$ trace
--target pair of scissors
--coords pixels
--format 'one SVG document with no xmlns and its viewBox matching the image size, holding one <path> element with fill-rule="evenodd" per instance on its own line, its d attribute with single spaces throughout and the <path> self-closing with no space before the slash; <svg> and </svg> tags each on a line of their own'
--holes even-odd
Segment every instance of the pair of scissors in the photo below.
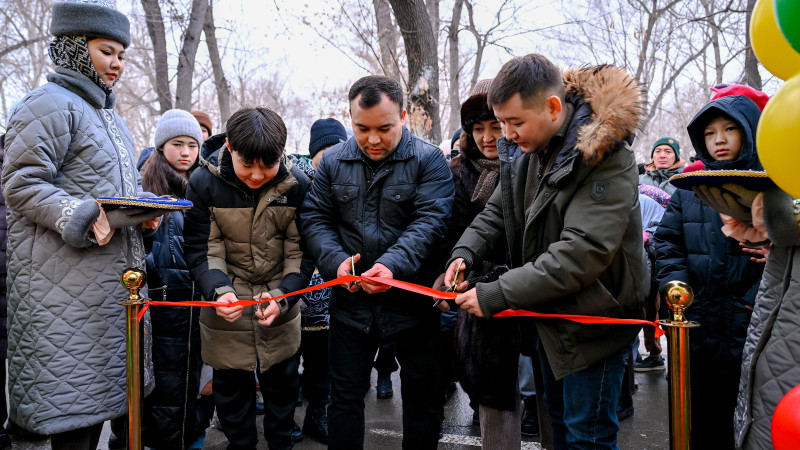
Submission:
<svg viewBox="0 0 800 450">
<path fill-rule="evenodd" d="M 356 277 L 355 268 L 355 261 L 354 256 L 351 256 L 351 274 Z M 358 286 L 360 284 L 359 281 L 351 281 L 350 283 L 350 287 Z"/>
<path fill-rule="evenodd" d="M 462 264 L 459 264 L 456 269 L 452 284 L 445 292 L 456 292 L 457 284 L 458 286 L 458 281 L 457 281 L 461 265 Z M 437 299 L 433 306 L 435 309 L 444 299 L 439 298 L 441 299 Z"/>
<path fill-rule="evenodd" d="M 261 320 L 265 320 L 266 316 L 265 315 L 265 309 L 262 309 L 262 307 L 263 303 L 259 303 L 257 304 L 258 312 L 258 316 L 260 316 Z M 257 301 L 261 302 L 261 293 L 259 293 L 258 296 Z"/>
</svg>

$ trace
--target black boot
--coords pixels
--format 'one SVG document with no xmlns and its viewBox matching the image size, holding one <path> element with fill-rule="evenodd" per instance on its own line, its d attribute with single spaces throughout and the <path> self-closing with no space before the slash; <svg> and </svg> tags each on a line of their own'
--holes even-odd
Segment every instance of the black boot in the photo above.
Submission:
<svg viewBox="0 0 800 450">
<path fill-rule="evenodd" d="M 326 445 L 328 444 L 328 424 L 326 407 L 313 407 L 309 406 L 306 411 L 303 428 L 304 434 L 317 440 Z"/>
<path fill-rule="evenodd" d="M 521 434 L 524 436 L 534 437 L 539 436 L 540 432 L 538 418 L 536 399 L 535 395 L 523 398 L 524 404 L 524 409 L 521 424 Z"/>
</svg>

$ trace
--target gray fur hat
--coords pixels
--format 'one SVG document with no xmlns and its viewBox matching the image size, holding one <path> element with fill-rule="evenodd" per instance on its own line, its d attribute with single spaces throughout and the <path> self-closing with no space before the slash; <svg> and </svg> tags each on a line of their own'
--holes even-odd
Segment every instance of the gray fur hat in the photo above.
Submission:
<svg viewBox="0 0 800 450">
<path fill-rule="evenodd" d="M 50 32 L 53 36 L 82 36 L 106 38 L 119 42 L 126 48 L 131 44 L 129 20 L 125 15 L 116 10 L 112 0 L 66 0 L 66 1 L 54 3 Z"/>
<path fill-rule="evenodd" d="M 157 122 L 155 133 L 155 150 L 159 149 L 169 140 L 179 136 L 188 136 L 194 138 L 200 146 L 203 143 L 202 132 L 199 122 L 192 114 L 187 111 L 178 109 L 173 109 L 165 112 Z"/>
</svg>

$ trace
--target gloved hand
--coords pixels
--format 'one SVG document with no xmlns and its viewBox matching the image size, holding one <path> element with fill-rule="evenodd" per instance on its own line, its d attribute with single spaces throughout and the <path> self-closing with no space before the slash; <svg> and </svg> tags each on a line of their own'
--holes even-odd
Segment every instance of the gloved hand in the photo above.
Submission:
<svg viewBox="0 0 800 450">
<path fill-rule="evenodd" d="M 161 209 L 118 208 L 105 212 L 112 229 L 138 225 L 143 222 L 153 219 L 169 212 L 169 210 Z M 147 191 L 138 193 L 138 197 L 147 198 L 154 198 L 156 195 Z"/>
<path fill-rule="evenodd" d="M 737 200 L 739 197 L 726 190 L 713 186 L 701 185 L 693 188 L 693 190 L 697 196 L 699 198 L 717 212 L 723 215 L 730 216 L 738 221 L 750 225 L 752 218 L 749 205 L 745 206 Z M 752 198 L 749 203 L 752 204 Z M 747 202 L 743 199 L 742 202 Z"/>
<path fill-rule="evenodd" d="M 73 247 L 80 248 L 85 248 L 95 243 L 89 239 L 89 232 L 100 214 L 100 209 L 97 201 L 93 199 L 89 199 L 82 202 L 76 207 L 62 230 L 62 239 L 68 244 Z"/>
<path fill-rule="evenodd" d="M 760 192 L 751 190 L 743 187 L 737 184 L 730 183 L 726 183 L 721 186 L 723 190 L 725 190 L 733 194 L 737 202 L 744 207 L 751 208 L 754 201 L 756 197 Z"/>
<path fill-rule="evenodd" d="M 120 228 L 139 225 L 141 223 L 156 218 L 170 211 L 169 210 L 161 209 L 118 208 L 117 208 L 106 212 L 109 223 L 112 229 Z"/>
</svg>

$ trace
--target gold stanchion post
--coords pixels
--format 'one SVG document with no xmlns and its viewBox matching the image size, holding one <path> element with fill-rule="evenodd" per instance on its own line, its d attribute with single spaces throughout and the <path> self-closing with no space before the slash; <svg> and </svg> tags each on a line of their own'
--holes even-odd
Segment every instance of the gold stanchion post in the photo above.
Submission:
<svg viewBox="0 0 800 450">
<path fill-rule="evenodd" d="M 141 405 L 142 391 L 141 325 L 137 319 L 141 307 L 146 302 L 139 294 L 139 290 L 145 281 L 146 275 L 142 270 L 135 268 L 129 268 L 124 271 L 121 277 L 121 282 L 130 293 L 128 298 L 117 303 L 126 307 L 127 347 L 127 388 L 128 410 L 128 450 L 142 450 L 141 431 L 141 424 L 142 410 Z"/>
<path fill-rule="evenodd" d="M 670 438 L 671 450 L 687 450 L 691 448 L 691 407 L 689 337 L 689 329 L 700 326 L 695 322 L 686 321 L 683 313 L 693 302 L 694 294 L 690 286 L 680 281 L 673 281 L 666 284 L 661 292 L 662 297 L 666 302 L 673 314 L 672 320 L 659 320 L 660 325 L 667 329 L 669 339 L 668 356 L 669 393 Z"/>
</svg>

